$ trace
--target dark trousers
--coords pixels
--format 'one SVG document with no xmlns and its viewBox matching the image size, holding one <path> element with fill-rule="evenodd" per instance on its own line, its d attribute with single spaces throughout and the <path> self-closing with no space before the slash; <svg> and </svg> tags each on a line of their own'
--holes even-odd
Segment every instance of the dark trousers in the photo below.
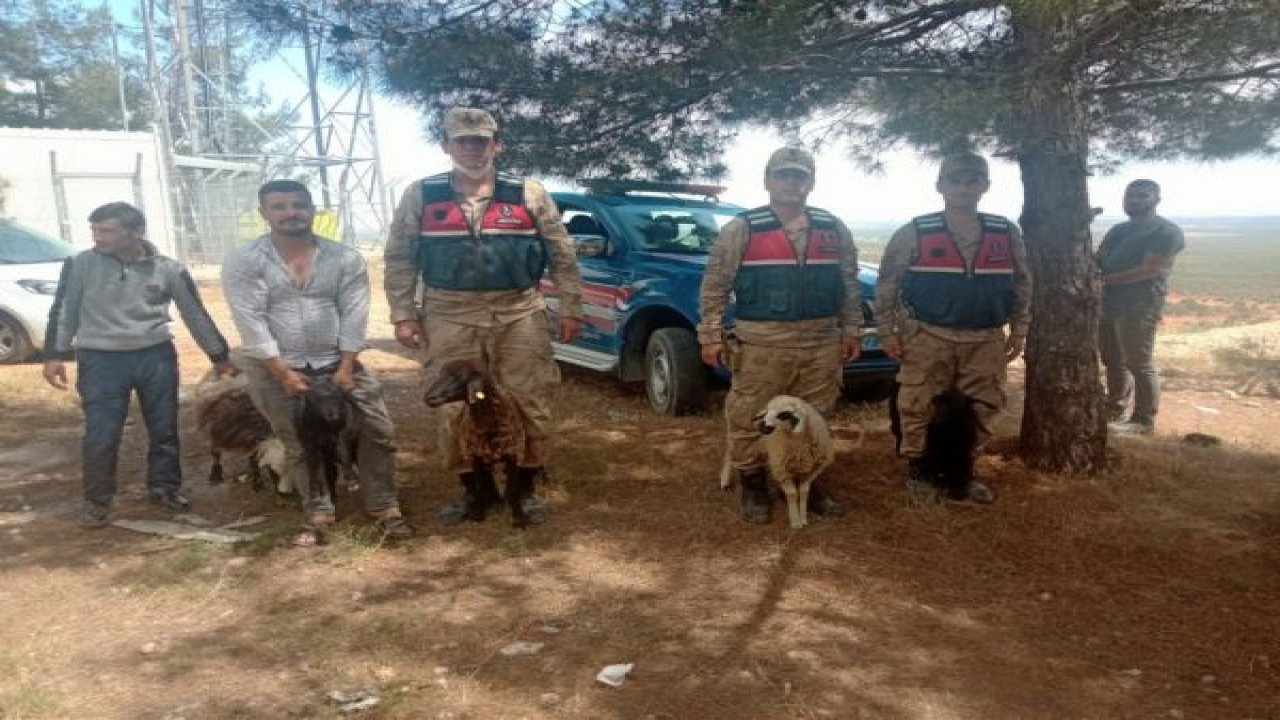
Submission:
<svg viewBox="0 0 1280 720">
<path fill-rule="evenodd" d="M 136 390 L 147 430 L 149 443 L 146 482 L 151 494 L 177 492 L 182 482 L 179 454 L 178 395 L 179 372 L 176 351 L 172 343 L 163 343 L 147 348 L 130 351 L 81 350 L 77 352 L 78 368 L 76 386 L 82 400 L 85 428 L 82 444 L 82 475 L 84 499 L 99 505 L 109 505 L 116 491 L 118 452 L 132 394 Z"/>
<path fill-rule="evenodd" d="M 1154 361 L 1154 340 L 1160 317 L 1155 311 L 1111 312 L 1104 310 L 1099 332 L 1099 349 L 1106 376 L 1108 415 L 1119 418 L 1133 398 L 1131 421 L 1152 424 L 1158 411 L 1159 399 L 1159 377 Z"/>
</svg>

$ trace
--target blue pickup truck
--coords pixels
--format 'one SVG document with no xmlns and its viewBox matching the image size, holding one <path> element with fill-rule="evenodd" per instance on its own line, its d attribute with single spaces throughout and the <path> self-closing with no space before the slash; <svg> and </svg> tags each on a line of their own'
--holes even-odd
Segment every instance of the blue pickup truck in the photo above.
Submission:
<svg viewBox="0 0 1280 720">
<path fill-rule="evenodd" d="M 702 364 L 695 329 L 700 319 L 699 292 L 708 252 L 719 230 L 745 208 L 718 201 L 722 188 L 717 186 L 596 179 L 580 181 L 583 191 L 552 193 L 575 245 L 581 269 L 585 320 L 581 337 L 572 344 L 555 344 L 555 356 L 563 362 L 617 375 L 625 382 L 644 382 L 651 408 L 663 415 L 681 415 L 704 410 L 711 369 Z M 898 368 L 880 349 L 873 329 L 871 305 L 876 272 L 872 266 L 861 267 L 864 323 L 862 357 L 845 367 L 846 387 L 889 380 Z M 554 324 L 557 307 L 554 286 L 544 279 L 543 285 Z"/>
</svg>

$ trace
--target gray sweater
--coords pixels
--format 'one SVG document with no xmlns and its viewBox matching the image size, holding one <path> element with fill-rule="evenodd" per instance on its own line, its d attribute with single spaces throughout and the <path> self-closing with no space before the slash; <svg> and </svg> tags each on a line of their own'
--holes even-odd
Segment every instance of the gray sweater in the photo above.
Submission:
<svg viewBox="0 0 1280 720">
<path fill-rule="evenodd" d="M 144 241 L 145 256 L 127 263 L 113 255 L 93 250 L 84 251 L 68 259 L 64 264 L 46 332 L 45 357 L 49 359 L 71 359 L 74 349 L 121 351 L 142 349 L 171 341 L 173 337 L 169 305 L 173 301 L 192 336 L 214 363 L 227 360 L 229 348 L 202 303 L 194 282 L 184 266 L 175 260 L 158 254 L 154 246 Z"/>
</svg>

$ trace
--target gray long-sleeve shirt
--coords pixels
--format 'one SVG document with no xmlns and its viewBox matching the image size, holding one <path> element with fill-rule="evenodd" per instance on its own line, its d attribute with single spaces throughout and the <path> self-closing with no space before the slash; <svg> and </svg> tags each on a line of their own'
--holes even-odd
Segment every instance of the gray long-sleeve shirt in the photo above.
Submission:
<svg viewBox="0 0 1280 720">
<path fill-rule="evenodd" d="M 204 307 L 193 280 L 183 265 L 174 259 L 159 255 L 153 244 L 143 241 L 144 256 L 128 263 L 111 254 L 92 250 L 84 251 L 67 260 L 64 265 L 46 331 L 45 356 L 54 359 L 71 359 L 73 349 L 120 351 L 137 350 L 173 340 L 169 305 L 174 303 L 197 344 L 215 363 L 228 359 L 228 346 Z"/>
<path fill-rule="evenodd" d="M 365 348 L 370 298 L 370 287 L 364 258 L 354 250 L 323 239 L 318 240 L 311 273 L 305 284 L 298 283 L 273 245 L 269 235 L 264 235 L 239 248 L 224 260 L 222 272 L 223 288 L 234 321 L 240 334 L 244 353 L 258 359 L 282 358 L 291 368 L 326 367 L 339 361 L 341 352 L 359 352 Z"/>
</svg>

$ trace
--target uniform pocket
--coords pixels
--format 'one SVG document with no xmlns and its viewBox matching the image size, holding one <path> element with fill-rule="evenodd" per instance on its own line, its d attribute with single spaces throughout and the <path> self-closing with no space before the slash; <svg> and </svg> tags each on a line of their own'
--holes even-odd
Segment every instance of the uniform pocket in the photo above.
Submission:
<svg viewBox="0 0 1280 720">
<path fill-rule="evenodd" d="M 922 385 L 926 382 L 927 378 L 924 368 L 914 365 L 902 364 L 897 375 L 897 380 L 901 385 L 914 386 Z"/>
</svg>

